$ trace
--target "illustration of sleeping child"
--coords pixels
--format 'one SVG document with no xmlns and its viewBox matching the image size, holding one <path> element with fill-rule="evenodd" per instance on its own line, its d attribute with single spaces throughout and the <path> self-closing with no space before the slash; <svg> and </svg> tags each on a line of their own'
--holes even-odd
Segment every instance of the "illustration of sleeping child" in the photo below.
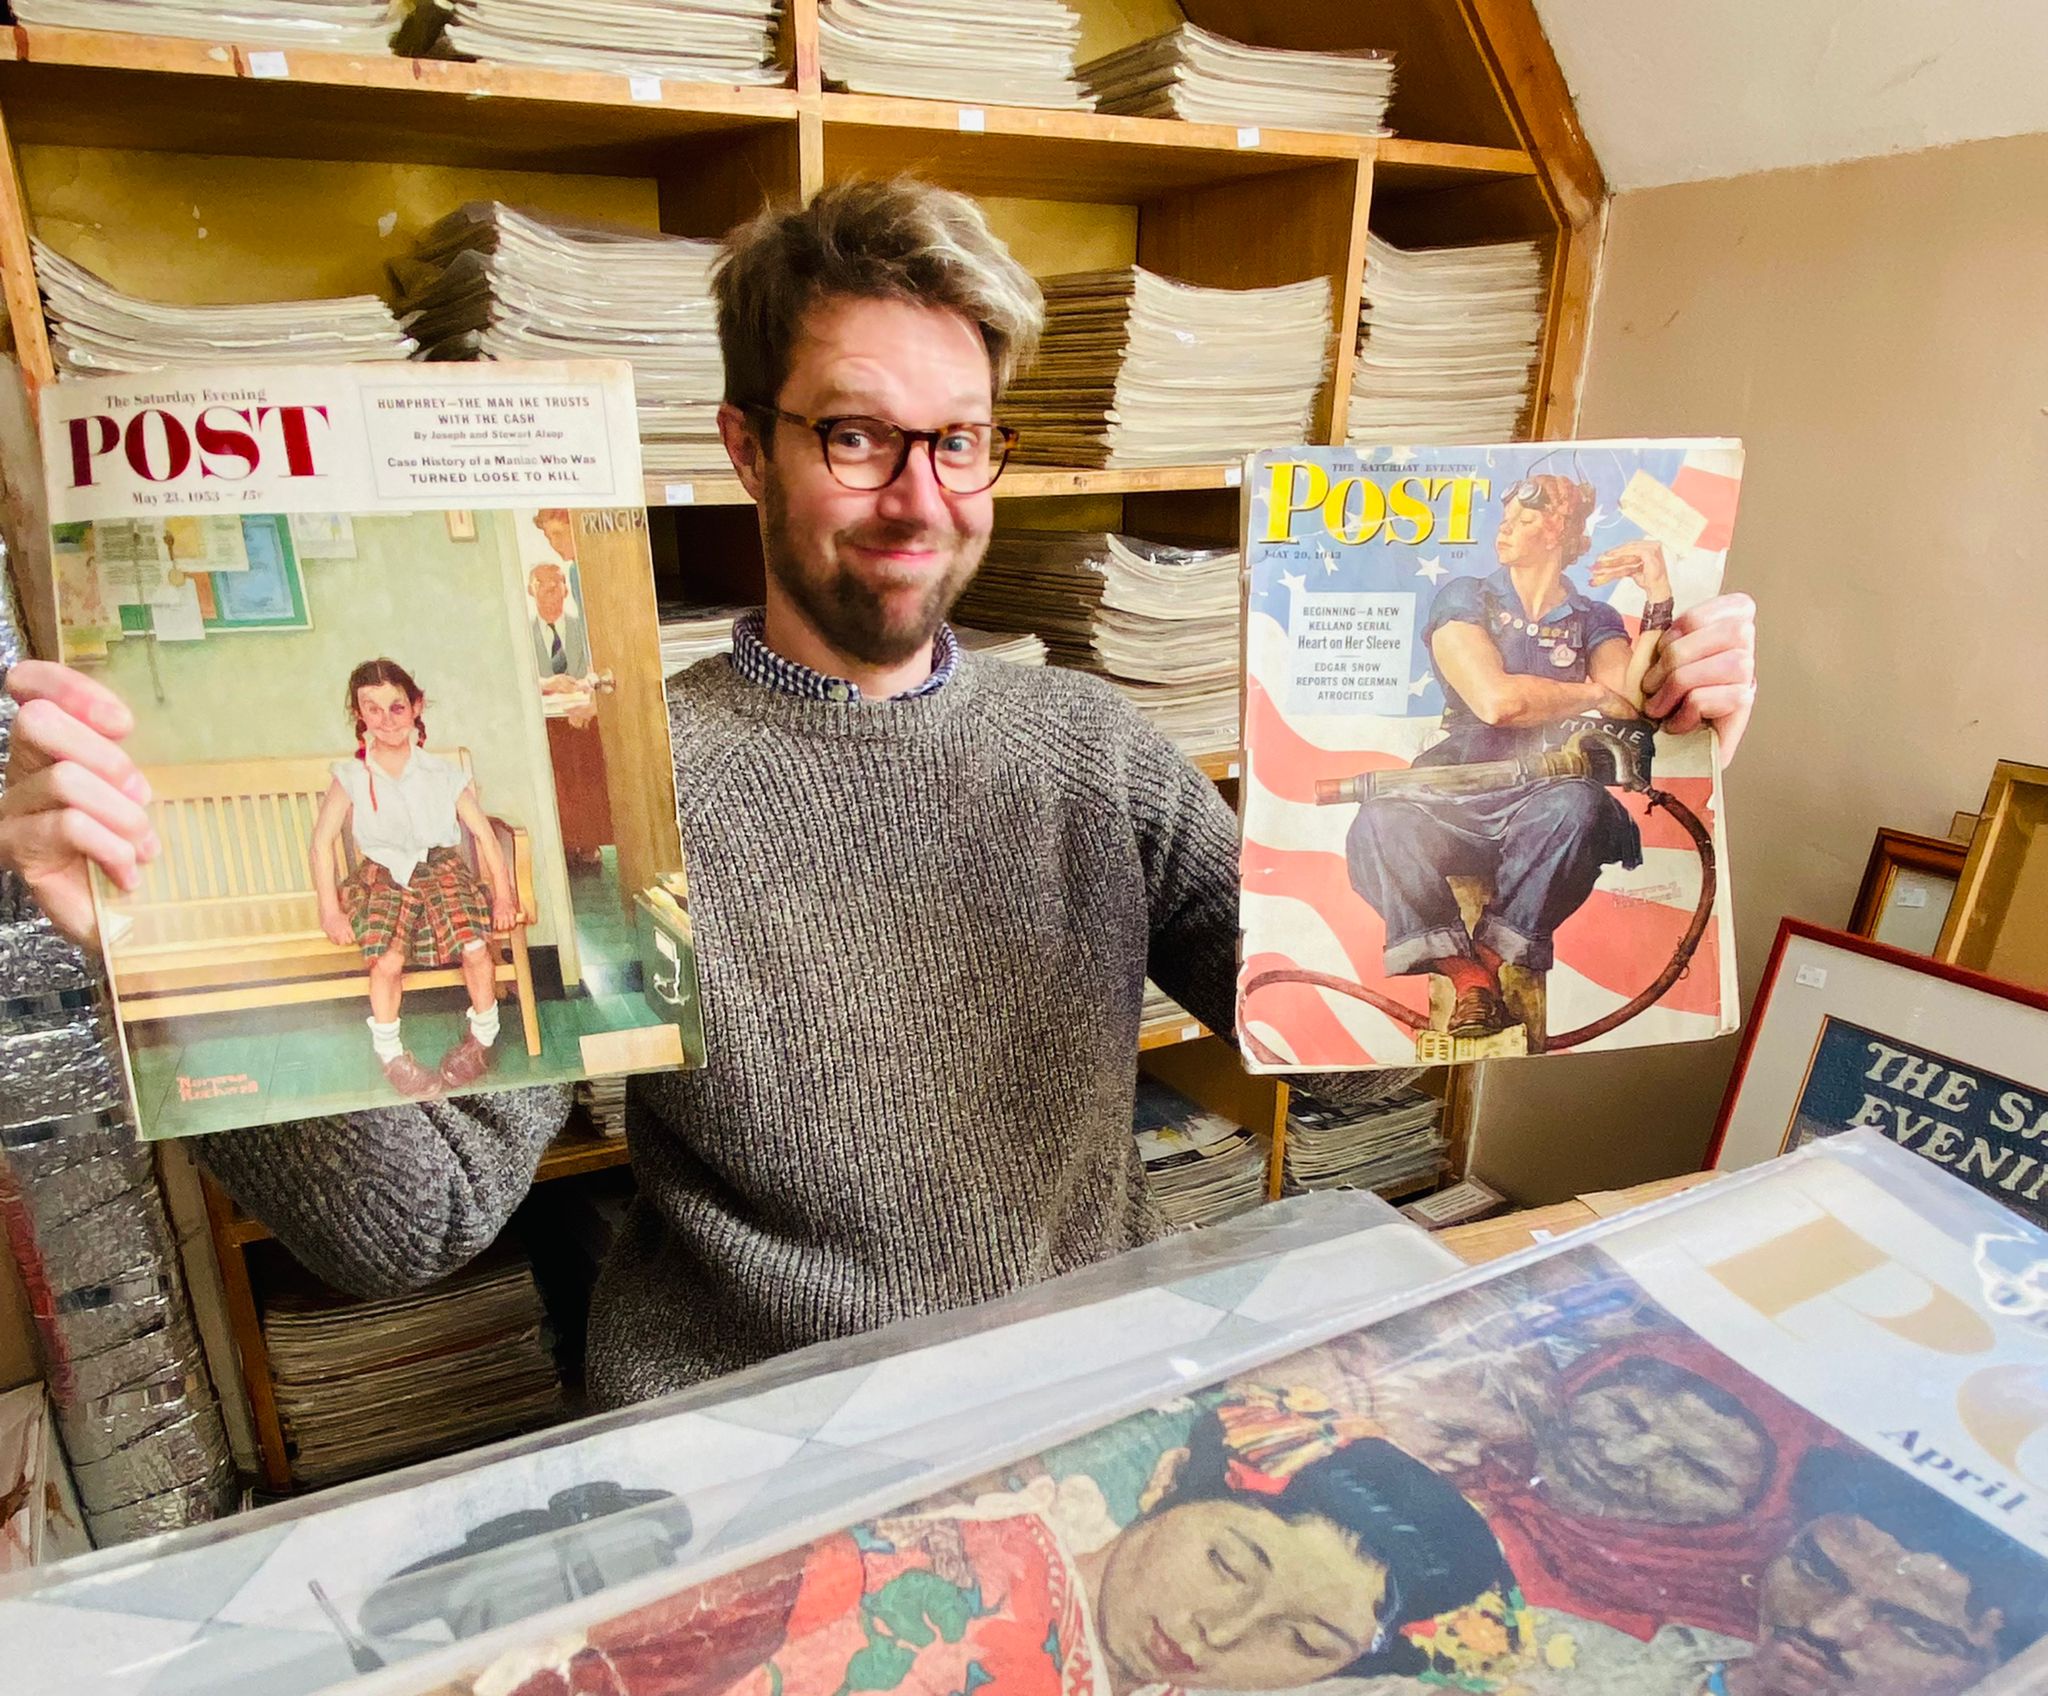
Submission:
<svg viewBox="0 0 2048 1696">
<path fill-rule="evenodd" d="M 414 679 L 396 662 L 381 658 L 360 663 L 348 678 L 346 708 L 357 737 L 355 756 L 332 763 L 333 780 L 315 822 L 309 852 L 322 929 L 339 946 L 359 945 L 367 964 L 372 1048 L 393 1086 L 410 1098 L 467 1088 L 488 1071 L 498 1030 L 493 933 L 504 933 L 519 914 L 507 866 L 470 780 L 458 765 L 425 751 L 424 695 Z M 407 1051 L 401 1038 L 400 1012 L 403 972 L 459 963 L 470 1004 L 467 1033 L 431 1071 Z M 335 846 L 344 827 L 351 828 L 360 863 L 337 888 Z M 473 841 L 489 894 L 460 852 L 465 827 Z"/>
</svg>

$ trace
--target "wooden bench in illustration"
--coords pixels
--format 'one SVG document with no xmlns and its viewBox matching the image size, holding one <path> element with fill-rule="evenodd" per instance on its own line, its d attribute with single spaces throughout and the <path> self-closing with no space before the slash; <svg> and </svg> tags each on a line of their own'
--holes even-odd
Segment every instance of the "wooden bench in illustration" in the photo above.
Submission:
<svg viewBox="0 0 2048 1696">
<path fill-rule="evenodd" d="M 332 779 L 330 757 L 310 756 L 185 763 L 144 768 L 153 793 L 150 815 L 162 848 L 136 893 L 112 898 L 110 965 L 123 1016 L 131 1023 L 367 996 L 366 966 L 358 947 L 336 945 L 322 931 L 309 862 L 310 833 Z M 489 821 L 514 882 L 521 922 L 492 942 L 499 996 L 509 984 L 518 1003 L 527 1053 L 540 1054 L 541 1038 L 526 932 L 538 919 L 530 843 L 526 830 L 493 817 Z M 406 971 L 404 991 L 461 985 L 459 966 Z M 357 861 L 346 829 L 336 844 L 338 882 Z M 465 830 L 462 850 L 473 871 L 478 870 L 474 843 Z M 473 772 L 467 748 L 441 754 Z"/>
</svg>

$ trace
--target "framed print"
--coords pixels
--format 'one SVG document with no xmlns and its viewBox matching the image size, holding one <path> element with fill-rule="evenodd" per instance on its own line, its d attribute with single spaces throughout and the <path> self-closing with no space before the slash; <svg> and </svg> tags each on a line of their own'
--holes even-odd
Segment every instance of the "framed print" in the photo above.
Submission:
<svg viewBox="0 0 2048 1696">
<path fill-rule="evenodd" d="M 2035 988 L 2048 988 L 2048 767 L 2000 760 L 1995 771 L 1935 953 L 1938 959 Z"/>
<path fill-rule="evenodd" d="M 1877 833 L 1847 929 L 1859 936 L 1926 955 L 1933 955 L 1966 857 L 1966 846 L 1959 842 L 1884 828 Z"/>
<path fill-rule="evenodd" d="M 204 631 L 214 633 L 253 631 L 303 631 L 311 629 L 310 613 L 287 518 L 283 515 L 243 516 L 241 524 L 248 567 L 235 573 L 209 574 L 199 595 Z"/>
<path fill-rule="evenodd" d="M 1855 936 L 1787 919 L 1780 927 L 1720 1115 L 1708 1163 L 1719 1170 L 1751 1166 L 1820 1137 L 1869 1126 L 2039 1223 L 2048 1223 L 2048 996 Z"/>
</svg>

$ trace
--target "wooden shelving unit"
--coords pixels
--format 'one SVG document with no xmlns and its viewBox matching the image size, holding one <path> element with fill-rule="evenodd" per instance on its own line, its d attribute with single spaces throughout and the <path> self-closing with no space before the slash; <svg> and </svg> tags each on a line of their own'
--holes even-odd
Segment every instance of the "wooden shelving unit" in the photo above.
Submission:
<svg viewBox="0 0 2048 1696">
<path fill-rule="evenodd" d="M 1563 434 L 1575 411 L 1585 307 L 1606 193 L 1528 0 L 1179 0 L 1191 21 L 1261 46 L 1392 48 L 1399 67 L 1393 138 L 1375 139 L 827 92 L 818 77 L 816 0 L 789 0 L 792 76 L 786 88 L 723 88 L 520 67 L 350 55 L 17 26 L 0 34 L 0 277 L 16 354 L 33 389 L 55 377 L 29 256 L 30 230 L 132 292 L 169 300 L 253 300 L 375 289 L 421 227 L 465 199 L 490 196 L 714 237 L 773 197 L 794 197 L 846 176 L 912 170 L 978 196 L 1021 259 L 1042 273 L 1136 262 L 1190 283 L 1243 288 L 1326 277 L 1332 286 L 1333 369 L 1313 413 L 1314 440 L 1343 442 L 1368 225 L 1403 242 L 1541 237 L 1553 253 L 1549 317 L 1533 432 Z M 1189 539 L 1234 537 L 1238 467 L 1212 464 L 1112 472 L 1014 465 L 997 488 L 1006 522 L 1075 523 Z M 708 603 L 759 594 L 759 541 L 734 478 L 649 483 L 664 590 Z M 209 1185 L 205 1203 L 266 1485 L 290 1484 L 246 1253 L 269 1234 Z M 1239 1070 L 1227 1044 L 1192 1021 L 1149 1039 L 1142 1063 L 1214 1108 L 1275 1132 L 1275 1190 L 1287 1091 Z M 1174 0 L 1069 0 L 1084 17 L 1084 53 L 1106 51 L 1175 22 Z M 550 1149 L 539 1172 L 547 1180 L 623 1163 L 624 1145 L 585 1137 Z M 1463 1079 L 1441 1078 L 1454 1137 L 1464 1137 Z M 1226 753 L 1202 764 L 1232 794 L 1239 759 Z"/>
</svg>

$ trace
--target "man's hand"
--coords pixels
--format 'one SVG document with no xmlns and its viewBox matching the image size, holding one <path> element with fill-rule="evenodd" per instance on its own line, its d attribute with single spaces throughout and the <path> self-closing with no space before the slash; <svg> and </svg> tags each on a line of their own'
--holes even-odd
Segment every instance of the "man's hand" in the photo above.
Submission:
<svg viewBox="0 0 2048 1696">
<path fill-rule="evenodd" d="M 1595 588 L 1619 580 L 1632 578 L 1638 581 L 1648 602 L 1656 602 L 1672 597 L 1667 562 L 1661 545 L 1652 540 L 1642 539 L 1618 545 L 1597 557 L 1590 568 L 1589 581 Z"/>
<path fill-rule="evenodd" d="M 145 809 L 151 795 L 146 780 L 118 744 L 134 727 L 133 715 L 113 692 L 72 669 L 47 662 L 24 659 L 7 674 L 7 693 L 21 706 L 12 733 L 4 793 L 0 793 L 0 866 L 20 874 L 53 924 L 76 942 L 92 944 L 95 926 L 87 866 L 96 865 L 124 892 L 139 886 L 141 865 L 157 856 L 158 844 Z"/>
<path fill-rule="evenodd" d="M 1724 768 L 1732 759 L 1749 722 L 1755 697 L 1755 602 L 1746 594 L 1732 593 L 1704 602 L 1677 618 L 1666 633 L 1643 682 L 1648 716 L 1660 720 L 1662 730 L 1682 735 L 1709 723 L 1715 731 Z"/>
</svg>

